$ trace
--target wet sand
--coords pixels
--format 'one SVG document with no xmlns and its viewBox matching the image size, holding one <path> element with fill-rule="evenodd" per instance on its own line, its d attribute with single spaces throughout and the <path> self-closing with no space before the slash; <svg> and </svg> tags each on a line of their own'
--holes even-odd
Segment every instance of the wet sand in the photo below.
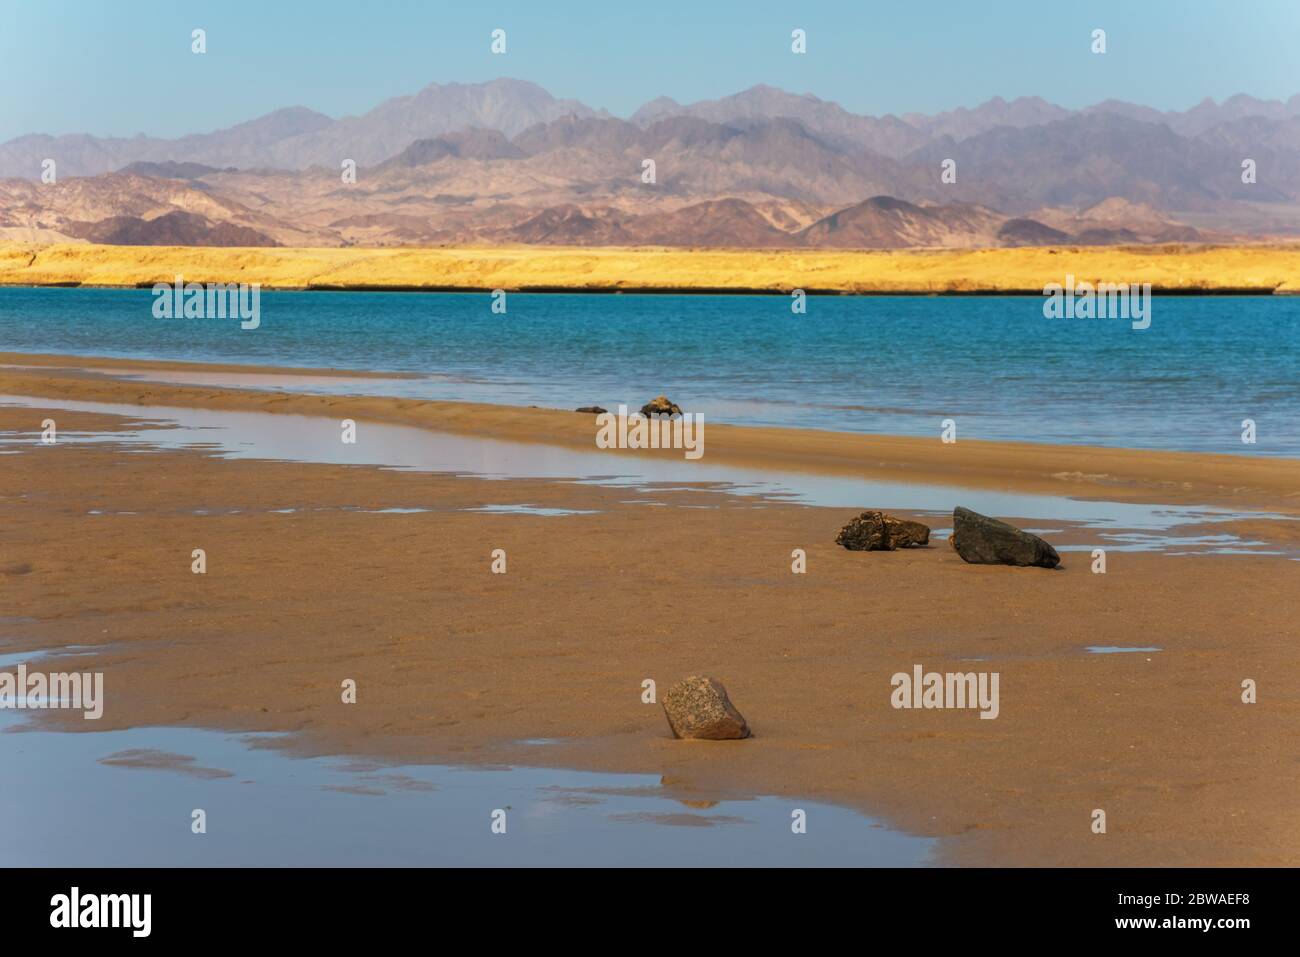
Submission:
<svg viewBox="0 0 1300 957">
<path fill-rule="evenodd" d="M 1295 459 L 969 440 L 943 444 L 937 421 L 933 438 L 864 435 L 803 429 L 729 426 L 708 421 L 704 461 L 719 464 L 1033 493 L 1105 498 L 1109 500 L 1212 505 L 1300 514 L 1300 462 Z M 595 450 L 595 417 L 565 409 L 540 409 L 473 403 L 366 396 L 317 395 L 116 379 L 109 372 L 116 369 L 132 372 L 263 372 L 263 367 L 167 361 L 118 360 L 0 353 L 0 394 L 131 404 L 299 414 L 412 426 L 465 435 Z M 357 377 L 349 371 L 279 368 L 268 370 L 281 375 Z M 639 451 L 605 450 L 612 457 L 635 455 L 682 459 L 680 450 Z M 587 403 L 575 397 L 574 408 Z"/>
<path fill-rule="evenodd" d="M 453 763 L 547 763 L 557 767 L 659 773 L 687 792 L 747 791 L 850 804 L 914 833 L 939 837 L 942 864 L 1294 865 L 1299 862 L 1300 677 L 1294 665 L 1300 562 L 1268 557 L 1111 553 L 1107 575 L 1092 575 L 1085 554 L 1067 553 L 1062 571 L 966 566 L 945 544 L 899 553 L 848 553 L 832 543 L 850 512 L 729 496 L 704 489 L 636 490 L 532 480 L 499 481 L 358 467 L 223 459 L 199 451 L 129 452 L 113 444 L 62 443 L 0 456 L 0 633 L 9 651 L 91 644 L 104 650 L 58 666 L 105 672 L 107 705 L 101 722 L 49 711 L 41 719 L 70 732 L 161 725 L 295 732 L 295 750 Z M 1296 463 L 1285 460 L 863 437 L 709 425 L 706 458 L 1070 494 L 1296 511 Z M 0 369 L 0 392 L 128 403 L 304 412 L 591 448 L 591 420 L 571 412 L 250 392 L 124 382 L 91 373 Z M 640 702 L 643 678 L 666 686 L 692 671 L 721 677 L 756 734 L 746 742 L 673 741 L 659 707 Z M 935 671 L 998 670 L 1002 712 L 991 722 L 970 711 L 907 711 L 890 708 L 890 676 L 918 664 Z M 55 417 L 62 433 L 122 429 L 117 416 L 0 407 L 0 430 L 38 431 L 41 418 Z M 459 511 L 504 501 L 598 512 L 556 517 Z M 1151 653 L 1087 654 L 1087 646 L 1157 646 Z M 1242 679 L 1259 681 L 1259 704 L 1240 703 Z M 508 573 L 490 573 L 491 549 L 507 549 Z M 807 550 L 808 574 L 791 574 L 791 549 Z M 190 573 L 192 548 L 207 551 L 207 575 Z M 340 682 L 357 680 L 358 704 L 341 704 Z M 1108 812 L 1108 834 L 1090 832 L 1092 809 Z M 557 738 L 543 750 L 511 742 Z M 356 510 L 428 508 L 408 515 Z"/>
</svg>

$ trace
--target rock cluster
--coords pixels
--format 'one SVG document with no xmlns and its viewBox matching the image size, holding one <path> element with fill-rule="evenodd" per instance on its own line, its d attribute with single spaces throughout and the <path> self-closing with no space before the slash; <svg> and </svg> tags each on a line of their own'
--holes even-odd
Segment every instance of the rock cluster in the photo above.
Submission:
<svg viewBox="0 0 1300 957">
<path fill-rule="evenodd" d="M 959 506 L 953 512 L 954 531 L 948 543 L 964 561 L 974 564 L 997 564 L 1054 568 L 1060 565 L 1060 556 L 1050 544 L 1039 537 L 998 520 Z M 848 550 L 863 551 L 891 550 L 928 544 L 930 528 L 922 523 L 897 518 L 878 510 L 868 510 L 861 513 L 840 529 L 835 542 Z"/>
</svg>

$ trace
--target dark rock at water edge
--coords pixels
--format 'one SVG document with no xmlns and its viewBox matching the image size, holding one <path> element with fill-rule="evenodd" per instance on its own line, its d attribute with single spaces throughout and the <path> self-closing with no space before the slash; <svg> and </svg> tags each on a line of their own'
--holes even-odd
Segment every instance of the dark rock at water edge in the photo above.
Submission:
<svg viewBox="0 0 1300 957">
<path fill-rule="evenodd" d="M 1060 564 L 1060 557 L 1051 545 L 1039 537 L 1016 528 L 1004 522 L 977 513 L 963 507 L 954 509 L 954 530 L 951 542 L 960 557 L 966 562 L 976 564 L 999 564 L 1053 568 Z"/>
<path fill-rule="evenodd" d="M 579 413 L 600 414 L 607 414 L 607 410 L 599 406 L 586 406 L 577 408 L 575 411 Z"/>
<path fill-rule="evenodd" d="M 672 402 L 665 395 L 661 395 L 642 406 L 640 413 L 645 416 L 658 415 L 679 415 L 683 413 L 678 405 Z"/>
<path fill-rule="evenodd" d="M 715 740 L 742 739 L 750 736 L 750 731 L 744 718 L 731 703 L 724 687 L 720 682 L 710 676 L 690 676 L 673 685 L 662 697 L 662 706 L 675 738 Z"/>
<path fill-rule="evenodd" d="M 928 545 L 930 528 L 922 523 L 895 518 L 878 510 L 868 510 L 853 519 L 841 529 L 835 542 L 850 550 L 894 550 L 905 547 Z"/>
</svg>

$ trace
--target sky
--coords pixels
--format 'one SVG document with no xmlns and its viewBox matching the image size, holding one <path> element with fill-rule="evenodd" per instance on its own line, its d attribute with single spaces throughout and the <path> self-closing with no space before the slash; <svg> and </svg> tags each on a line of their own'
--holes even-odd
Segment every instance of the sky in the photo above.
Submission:
<svg viewBox="0 0 1300 957">
<path fill-rule="evenodd" d="M 625 116 L 660 94 L 685 102 L 722 96 L 762 83 L 831 100 L 858 114 L 936 112 L 1000 97 L 1035 95 L 1073 109 L 1113 97 L 1165 109 L 1186 109 L 1208 96 L 1220 100 L 1242 91 L 1267 100 L 1300 94 L 1300 0 L 1090 0 L 1086 3 L 1030 0 L 831 0 L 776 3 L 765 0 L 616 0 L 509 3 L 421 0 L 0 0 L 0 142 L 25 133 L 176 136 L 222 128 L 286 106 L 303 105 L 335 117 L 363 113 L 388 97 L 412 93 L 432 82 L 479 82 L 503 76 L 532 80 L 554 94 Z M 807 31 L 807 54 L 792 54 L 789 37 L 795 27 Z M 207 53 L 191 53 L 191 31 L 206 30 Z M 492 55 L 490 33 L 506 30 L 506 54 Z M 1106 30 L 1107 54 L 1091 53 L 1091 33 Z"/>
</svg>

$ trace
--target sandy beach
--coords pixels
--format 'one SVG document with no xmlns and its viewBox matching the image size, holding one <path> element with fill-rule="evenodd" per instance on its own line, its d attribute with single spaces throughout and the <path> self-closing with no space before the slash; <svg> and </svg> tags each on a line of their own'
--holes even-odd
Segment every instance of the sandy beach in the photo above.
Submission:
<svg viewBox="0 0 1300 957">
<path fill-rule="evenodd" d="M 1060 570 L 965 565 L 945 543 L 894 553 L 848 553 L 833 538 L 854 512 L 732 495 L 710 487 L 626 488 L 533 479 L 499 480 L 341 465 L 226 459 L 199 448 L 133 453 L 116 441 L 13 444 L 0 469 L 1 574 L 12 650 L 94 645 L 75 666 L 107 673 L 110 703 L 94 730 L 163 725 L 296 733 L 283 745 L 296 752 L 483 765 L 538 762 L 521 739 L 557 739 L 542 759 L 555 767 L 658 773 L 686 801 L 739 792 L 828 801 L 864 810 L 912 833 L 940 837 L 938 864 L 1295 865 L 1299 769 L 1294 734 L 1300 691 L 1293 664 L 1300 563 L 1278 556 L 1112 552 L 1107 575 L 1091 574 L 1087 552 L 1066 552 Z M 1295 544 L 1300 501 L 1293 459 L 868 436 L 709 425 L 708 462 L 1119 502 L 1183 503 L 1272 513 L 1225 526 L 1281 547 Z M 592 418 L 567 411 L 123 380 L 117 374 L 253 371 L 234 367 L 0 354 L 0 394 L 48 401 L 48 407 L 0 407 L 0 430 L 35 434 L 48 416 L 67 434 L 150 430 L 148 421 L 58 408 L 67 401 L 312 415 L 591 450 Z M 644 678 L 663 688 L 690 672 L 720 677 L 755 732 L 748 742 L 673 741 L 659 706 L 641 703 Z M 970 711 L 906 711 L 890 707 L 890 675 L 919 665 L 943 672 L 995 667 L 1001 675 L 1001 713 L 991 722 Z M 584 513 L 553 516 L 466 511 L 513 501 Z M 1090 541 L 1090 532 L 1059 521 L 1050 539 L 1059 546 Z M 88 731 L 78 715 L 49 711 L 41 720 L 68 731 Z M 1088 646 L 1151 645 L 1153 653 L 1087 654 Z M 508 574 L 490 573 L 491 549 L 507 550 Z M 358 682 L 358 704 L 340 704 L 340 681 Z M 191 574 L 191 549 L 206 549 L 208 574 Z M 1259 704 L 1241 703 L 1241 682 L 1259 681 Z M 807 550 L 808 574 L 790 573 L 794 548 Z M 1093 809 L 1107 810 L 1108 834 L 1090 832 Z M 356 375 L 342 370 L 277 370 L 277 374 Z"/>
</svg>

